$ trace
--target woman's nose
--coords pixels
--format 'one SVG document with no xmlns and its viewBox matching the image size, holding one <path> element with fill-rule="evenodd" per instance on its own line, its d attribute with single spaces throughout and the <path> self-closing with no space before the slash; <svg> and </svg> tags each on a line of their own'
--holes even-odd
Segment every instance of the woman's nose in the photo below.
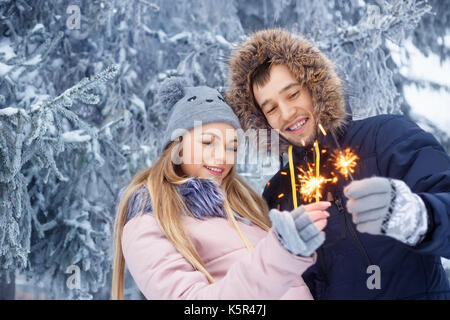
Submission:
<svg viewBox="0 0 450 320">
<path fill-rule="evenodd" d="M 223 146 L 218 146 L 214 151 L 214 163 L 219 164 L 224 164 L 226 159 L 226 148 Z"/>
</svg>

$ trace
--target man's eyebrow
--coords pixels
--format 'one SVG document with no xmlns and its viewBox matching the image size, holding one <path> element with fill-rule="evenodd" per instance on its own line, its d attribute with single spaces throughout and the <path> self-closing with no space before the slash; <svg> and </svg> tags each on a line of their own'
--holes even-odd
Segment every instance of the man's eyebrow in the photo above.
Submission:
<svg viewBox="0 0 450 320">
<path fill-rule="evenodd" d="M 297 83 L 291 83 L 289 84 L 279 91 L 279 94 L 283 93 L 283 92 L 288 90 L 294 86 L 299 85 L 300 85 L 300 84 L 296 82 Z"/>
<path fill-rule="evenodd" d="M 260 107 L 262 111 L 266 105 L 271 101 L 270 99 L 266 99 L 261 105 Z"/>
<path fill-rule="evenodd" d="M 286 86 L 279 91 L 279 95 L 280 94 L 293 87 L 293 86 L 300 85 L 298 82 L 294 82 L 296 83 L 291 83 Z M 269 103 L 271 99 L 267 99 L 261 104 L 260 108 L 262 109 Z"/>
</svg>

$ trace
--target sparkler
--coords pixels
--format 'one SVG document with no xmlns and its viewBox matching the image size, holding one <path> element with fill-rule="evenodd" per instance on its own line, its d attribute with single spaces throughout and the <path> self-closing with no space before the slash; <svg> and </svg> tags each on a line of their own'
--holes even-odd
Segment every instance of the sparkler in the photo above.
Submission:
<svg viewBox="0 0 450 320">
<path fill-rule="evenodd" d="M 357 164 L 357 160 L 360 158 L 352 152 L 350 148 L 347 148 L 343 151 L 333 131 L 331 131 L 332 136 L 335 143 L 338 149 L 332 155 L 335 159 L 334 165 L 336 169 L 348 179 L 349 176 L 351 181 L 355 181 L 352 175 Z"/>
<path fill-rule="evenodd" d="M 315 158 L 316 184 L 320 181 L 322 180 L 320 174 L 320 152 L 318 144 L 318 143 L 317 139 L 314 143 Z M 321 195 L 320 191 L 320 187 L 321 183 L 316 186 L 316 194 L 315 199 L 317 203 L 320 199 Z"/>
<path fill-rule="evenodd" d="M 318 126 L 324 136 L 328 135 L 327 134 L 322 125 L 319 123 Z"/>
<path fill-rule="evenodd" d="M 344 150 L 345 151 L 339 150 L 335 150 L 332 155 L 334 159 L 333 165 L 347 180 L 350 175 L 350 177 L 353 182 L 353 178 L 352 173 L 354 173 L 354 168 L 356 167 L 359 157 L 353 153 L 349 147 Z"/>
<path fill-rule="evenodd" d="M 315 168 L 308 163 L 308 168 L 306 171 L 300 167 L 296 168 L 302 173 L 298 175 L 298 180 L 300 184 L 300 189 L 299 191 L 302 196 L 303 201 L 309 203 L 315 198 L 317 202 L 322 196 L 322 189 L 324 184 L 328 182 L 337 183 L 338 179 L 332 172 L 333 178 L 326 178 L 322 176 L 317 176 L 315 172 Z"/>
<path fill-rule="evenodd" d="M 297 167 L 300 173 L 297 177 L 299 184 L 299 193 L 301 194 L 303 202 L 310 203 L 314 198 L 317 203 L 322 196 L 322 189 L 325 184 L 330 182 L 333 183 L 338 183 L 338 178 L 334 172 L 330 173 L 331 177 L 329 178 L 320 175 L 320 157 L 321 153 L 326 153 L 326 149 L 320 150 L 319 147 L 318 140 L 315 140 L 313 149 L 314 153 L 314 165 L 308 163 L 306 172 L 302 167 Z M 332 154 L 333 164 L 336 170 L 348 180 L 349 176 L 352 181 L 354 180 L 352 175 L 359 159 L 359 158 L 349 147 L 344 150 L 343 151 L 333 131 L 330 131 L 337 148 Z M 288 150 L 289 160 L 289 169 L 291 177 L 291 182 L 293 203 L 295 209 L 297 206 L 296 186 L 293 166 L 292 145 L 290 145 Z M 324 136 L 326 136 L 327 132 L 319 122 L 318 127 Z M 302 139 L 302 145 L 305 146 L 305 141 Z M 277 196 L 280 198 L 285 194 L 281 194 Z M 280 174 L 287 175 L 284 171 Z"/>
</svg>

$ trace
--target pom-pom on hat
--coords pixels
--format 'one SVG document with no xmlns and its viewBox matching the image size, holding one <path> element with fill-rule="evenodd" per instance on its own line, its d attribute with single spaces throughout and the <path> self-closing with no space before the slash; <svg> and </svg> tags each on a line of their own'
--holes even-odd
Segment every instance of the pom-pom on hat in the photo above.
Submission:
<svg viewBox="0 0 450 320">
<path fill-rule="evenodd" d="M 227 123 L 237 129 L 241 128 L 239 121 L 231 108 L 226 102 L 218 90 L 205 86 L 200 86 L 194 87 L 189 85 L 189 81 L 181 77 L 172 77 L 163 81 L 158 92 L 158 99 L 165 107 L 169 109 L 169 117 L 167 127 L 163 137 L 162 150 L 166 148 L 170 142 L 177 139 L 187 131 L 193 129 L 196 121 L 201 121 L 202 125 L 215 122 L 222 122 Z"/>
</svg>

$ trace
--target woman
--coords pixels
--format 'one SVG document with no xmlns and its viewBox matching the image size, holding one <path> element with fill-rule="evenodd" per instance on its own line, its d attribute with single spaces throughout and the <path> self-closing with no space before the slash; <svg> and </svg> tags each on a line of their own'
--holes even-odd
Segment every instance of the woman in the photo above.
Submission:
<svg viewBox="0 0 450 320">
<path fill-rule="evenodd" d="M 182 80 L 174 78 L 165 82 L 159 93 L 161 102 L 172 109 L 165 136 L 162 155 L 151 167 L 137 174 L 123 193 L 117 211 L 115 227 L 115 251 L 112 290 L 112 299 L 123 299 L 124 275 L 125 262 L 138 287 L 147 299 L 313 299 L 300 275 L 316 261 L 315 250 L 322 244 L 324 237 L 322 230 L 326 225 L 328 202 L 322 202 L 298 208 L 292 212 L 269 211 L 262 198 L 235 172 L 234 165 L 237 144 L 236 129 L 240 128 L 239 121 L 217 90 L 206 87 L 188 87 Z"/>
</svg>

